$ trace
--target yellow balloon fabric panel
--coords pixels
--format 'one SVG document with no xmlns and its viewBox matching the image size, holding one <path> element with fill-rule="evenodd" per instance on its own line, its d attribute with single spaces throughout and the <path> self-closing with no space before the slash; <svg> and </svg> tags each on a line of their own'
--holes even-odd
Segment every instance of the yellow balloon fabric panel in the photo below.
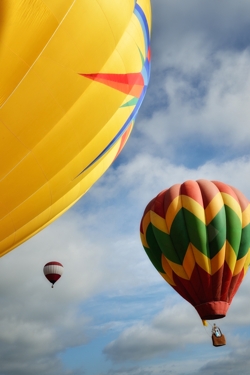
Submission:
<svg viewBox="0 0 250 375">
<path fill-rule="evenodd" d="M 62 0 L 58 1 L 46 0 L 3 0 L 0 5 L 1 21 L 0 30 L 1 34 L 0 57 L 1 78 L 0 83 L 0 137 L 1 141 L 0 154 L 1 163 L 0 170 L 0 255 L 5 254 L 46 226 L 78 200 L 108 168 L 121 150 L 129 136 L 137 113 L 144 97 L 148 83 L 150 71 L 150 40 L 151 18 L 150 0 L 115 0 Z"/>
</svg>

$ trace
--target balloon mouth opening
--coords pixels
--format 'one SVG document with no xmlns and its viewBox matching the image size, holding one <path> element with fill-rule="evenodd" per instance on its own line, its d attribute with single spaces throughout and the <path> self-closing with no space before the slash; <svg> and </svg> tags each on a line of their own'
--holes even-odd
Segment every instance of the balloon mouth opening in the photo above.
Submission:
<svg viewBox="0 0 250 375">
<path fill-rule="evenodd" d="M 195 306 L 195 307 L 202 320 L 214 320 L 224 318 L 230 305 L 229 303 L 222 301 L 213 301 L 205 303 Z"/>
<path fill-rule="evenodd" d="M 216 315 L 204 315 L 202 316 L 202 320 L 214 320 L 223 318 L 227 315 L 223 314 L 220 314 Z"/>
</svg>

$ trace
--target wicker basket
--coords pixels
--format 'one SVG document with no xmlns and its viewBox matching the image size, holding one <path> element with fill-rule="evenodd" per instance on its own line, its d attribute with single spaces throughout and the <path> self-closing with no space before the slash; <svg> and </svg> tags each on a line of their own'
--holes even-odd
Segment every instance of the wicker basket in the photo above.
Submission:
<svg viewBox="0 0 250 375">
<path fill-rule="evenodd" d="M 212 337 L 213 346 L 221 346 L 226 345 L 226 340 L 225 336 L 221 333 L 221 331 L 217 326 L 218 331 L 219 329 L 220 335 L 221 336 L 216 336 L 213 332 Z"/>
</svg>

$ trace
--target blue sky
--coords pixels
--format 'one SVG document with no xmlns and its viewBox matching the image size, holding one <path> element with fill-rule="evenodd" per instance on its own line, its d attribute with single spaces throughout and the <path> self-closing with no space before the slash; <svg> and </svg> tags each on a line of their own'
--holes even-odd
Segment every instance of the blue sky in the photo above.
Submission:
<svg viewBox="0 0 250 375">
<path fill-rule="evenodd" d="M 248 375 L 250 362 L 250 298 L 250 275 L 246 276 L 234 300 L 226 318 L 218 322 L 228 341 L 226 346 L 215 350 L 211 343 L 210 330 L 203 327 L 195 310 L 168 286 L 151 265 L 140 243 L 139 226 L 143 211 L 150 199 L 163 189 L 186 180 L 203 178 L 223 181 L 237 187 L 250 199 L 250 125 L 250 2 L 243 0 L 152 0 L 152 73 L 147 93 L 128 143 L 111 168 L 75 206 L 46 229 L 1 259 L 0 268 L 0 375 L 184 375 L 192 374 L 215 375 L 235 374 Z M 43 265 L 50 260 L 59 260 L 64 266 L 64 275 L 52 290 L 43 275 Z"/>
</svg>

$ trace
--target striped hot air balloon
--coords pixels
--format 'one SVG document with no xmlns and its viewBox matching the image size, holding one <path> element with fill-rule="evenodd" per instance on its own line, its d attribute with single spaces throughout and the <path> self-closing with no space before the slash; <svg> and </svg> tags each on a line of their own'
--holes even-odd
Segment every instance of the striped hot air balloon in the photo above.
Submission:
<svg viewBox="0 0 250 375">
<path fill-rule="evenodd" d="M 246 197 L 239 191 L 233 187 L 217 181 L 197 180 L 199 181 L 187 181 L 182 184 L 177 184 L 160 193 L 148 204 L 142 217 L 140 229 L 142 243 L 147 254 L 153 264 L 162 276 L 180 295 L 194 306 L 202 320 L 217 319 L 225 317 L 228 309 L 247 271 L 249 263 L 250 231 L 250 205 Z"/>
<path fill-rule="evenodd" d="M 53 289 L 53 285 L 59 280 L 63 273 L 63 265 L 60 263 L 56 261 L 52 261 L 45 264 L 45 265 L 43 269 L 44 274 L 47 279 L 51 282 Z"/>
</svg>

